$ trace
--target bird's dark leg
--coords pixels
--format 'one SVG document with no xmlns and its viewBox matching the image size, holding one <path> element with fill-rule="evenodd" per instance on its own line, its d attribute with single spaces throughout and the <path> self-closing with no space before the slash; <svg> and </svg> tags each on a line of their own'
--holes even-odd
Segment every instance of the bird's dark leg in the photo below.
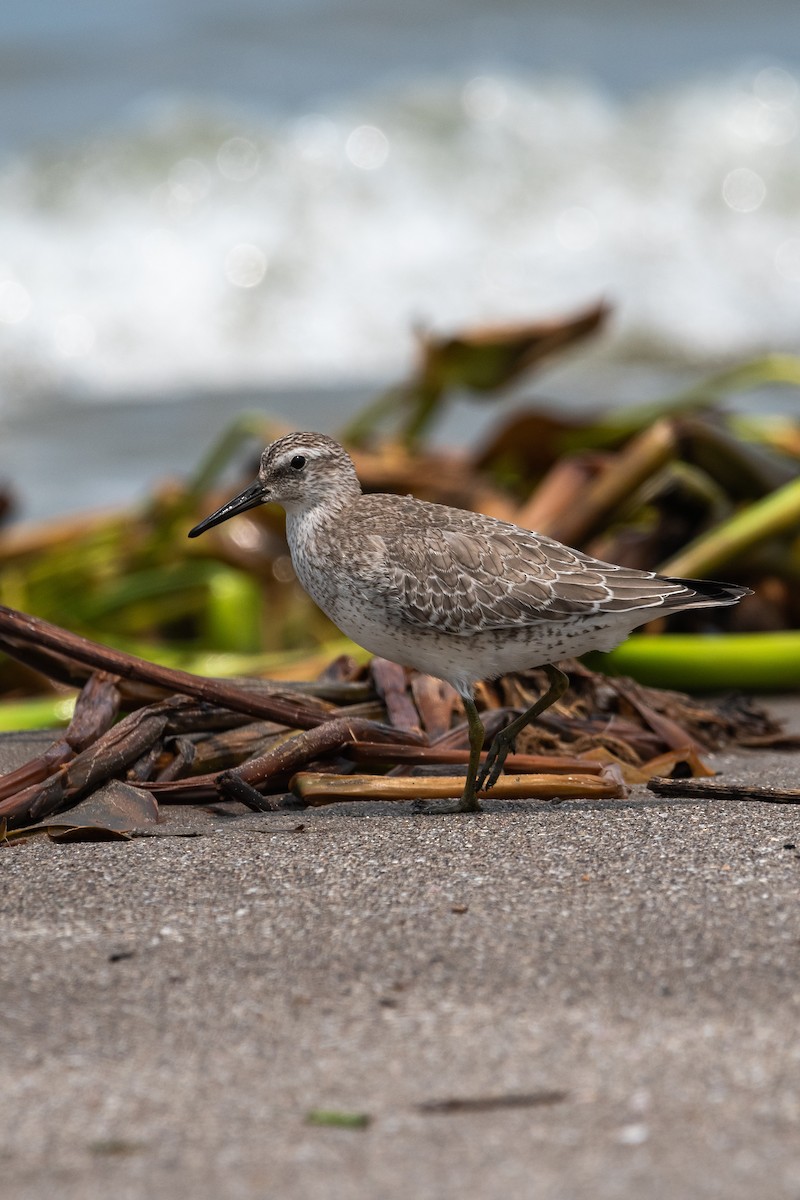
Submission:
<svg viewBox="0 0 800 1200">
<path fill-rule="evenodd" d="M 458 802 L 415 802 L 415 811 L 435 815 L 439 815 L 462 812 L 480 812 L 481 808 L 477 794 L 477 777 L 485 734 L 485 730 L 472 695 L 461 695 L 469 727 L 470 753 L 464 789 Z"/>
<path fill-rule="evenodd" d="M 480 806 L 477 796 L 477 777 L 480 764 L 480 757 L 485 736 L 485 730 L 473 698 L 464 696 L 462 698 L 469 726 L 470 753 L 464 790 L 457 811 L 473 812 L 480 811 Z"/>
<path fill-rule="evenodd" d="M 476 785 L 478 790 L 487 790 L 494 786 L 502 770 L 507 755 L 513 748 L 516 737 L 530 722 L 557 701 L 565 692 L 569 685 L 568 677 L 554 665 L 548 664 L 543 667 L 550 683 L 549 688 L 540 699 L 496 735 L 491 745 L 483 766 L 477 778 Z"/>
</svg>

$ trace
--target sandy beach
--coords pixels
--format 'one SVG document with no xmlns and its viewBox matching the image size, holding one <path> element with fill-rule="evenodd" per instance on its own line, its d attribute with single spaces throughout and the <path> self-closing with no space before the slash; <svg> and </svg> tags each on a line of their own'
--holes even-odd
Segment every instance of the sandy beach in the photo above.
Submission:
<svg viewBox="0 0 800 1200">
<path fill-rule="evenodd" d="M 353 805 L 224 821 L 184 810 L 172 814 L 162 834 L 125 843 L 57 845 L 41 840 L 4 851 L 2 1090 L 8 1115 L 0 1147 L 5 1195 L 10 1199 L 169 1196 L 322 1198 L 433 1197 L 604 1200 L 626 1197 L 795 1197 L 799 1188 L 796 946 L 800 937 L 798 808 L 782 805 L 660 800 L 637 788 L 628 801 L 550 806 L 494 803 L 479 817 L 414 817 L 406 806 Z M 792 753 L 730 752 L 712 761 L 731 780 L 796 786 L 798 757 Z M 2 769 L 19 762 L 45 734 L 4 739 Z M 794 700 L 776 704 L 797 729 L 800 712 Z"/>
</svg>

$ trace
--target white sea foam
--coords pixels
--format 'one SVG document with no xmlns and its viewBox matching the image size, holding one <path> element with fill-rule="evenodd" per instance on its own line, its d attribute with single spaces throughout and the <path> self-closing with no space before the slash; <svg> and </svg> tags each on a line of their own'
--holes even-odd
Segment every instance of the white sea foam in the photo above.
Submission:
<svg viewBox="0 0 800 1200">
<path fill-rule="evenodd" d="M 465 323 L 553 314 L 604 296 L 617 306 L 613 353 L 706 359 L 744 356 L 767 348 L 800 349 L 800 83 L 785 68 L 764 67 L 622 104 L 580 83 L 479 76 L 445 84 L 421 84 L 337 109 L 282 121 L 187 100 L 153 103 L 124 126 L 85 141 L 7 162 L 0 170 L 4 236 L 0 250 L 0 388 L 7 399 L 36 387 L 69 387 L 98 396 L 153 394 L 178 389 L 390 376 L 408 362 L 413 321 L 444 329 Z"/>
</svg>

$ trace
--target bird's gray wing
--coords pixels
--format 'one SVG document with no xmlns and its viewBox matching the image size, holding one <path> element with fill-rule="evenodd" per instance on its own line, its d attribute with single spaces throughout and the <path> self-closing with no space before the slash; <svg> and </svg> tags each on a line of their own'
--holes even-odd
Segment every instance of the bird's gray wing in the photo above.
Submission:
<svg viewBox="0 0 800 1200">
<path fill-rule="evenodd" d="M 685 587 L 652 574 L 601 562 L 550 539 L 502 522 L 460 513 L 458 522 L 414 526 L 403 533 L 382 531 L 382 568 L 377 589 L 389 613 L 402 622 L 454 634 L 465 634 L 486 629 L 516 629 L 541 622 L 556 621 L 603 612 L 618 613 L 661 606 L 668 598 L 689 592 Z"/>
</svg>

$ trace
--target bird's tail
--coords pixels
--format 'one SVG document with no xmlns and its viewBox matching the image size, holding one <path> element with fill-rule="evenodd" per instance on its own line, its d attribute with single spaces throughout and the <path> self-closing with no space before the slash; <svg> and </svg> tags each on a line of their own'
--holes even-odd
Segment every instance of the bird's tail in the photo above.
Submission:
<svg viewBox="0 0 800 1200">
<path fill-rule="evenodd" d="M 682 592 L 675 593 L 665 599 L 664 608 L 676 611 L 693 608 L 728 606 L 735 604 L 745 596 L 752 594 L 752 590 L 744 586 L 712 581 L 669 577 L 663 576 L 666 582 L 679 585 L 686 590 Z"/>
</svg>

